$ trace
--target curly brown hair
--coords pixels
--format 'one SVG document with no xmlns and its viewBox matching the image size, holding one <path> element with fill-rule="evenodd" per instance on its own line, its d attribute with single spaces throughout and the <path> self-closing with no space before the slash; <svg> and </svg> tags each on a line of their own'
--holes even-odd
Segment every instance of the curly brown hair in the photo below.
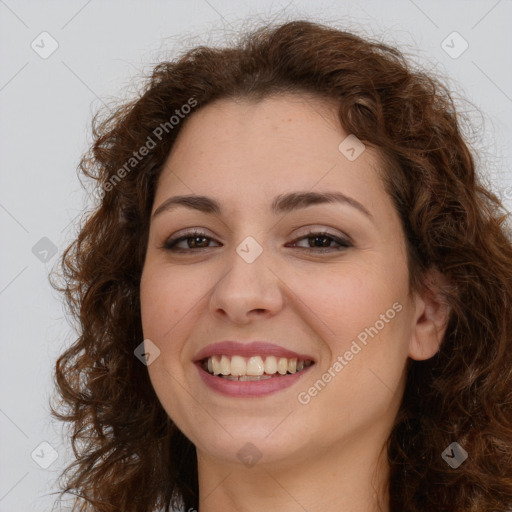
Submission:
<svg viewBox="0 0 512 512">
<path fill-rule="evenodd" d="M 321 24 L 300 20 L 277 25 L 269 24 L 241 36 L 236 45 L 220 48 L 200 46 L 183 53 L 175 60 L 156 65 L 137 99 L 126 101 L 101 119 L 98 111 L 93 120 L 94 144 L 81 160 L 79 169 L 102 189 L 100 205 L 83 217 L 78 236 L 61 257 L 62 284 L 52 284 L 65 295 L 69 312 L 79 323 L 78 339 L 58 359 L 55 370 L 60 402 L 53 413 L 72 427 L 72 444 L 76 459 L 63 473 L 67 478 L 62 493 L 77 494 L 74 510 L 141 512 L 172 507 L 199 508 L 196 449 L 167 416 L 152 387 L 146 368 L 133 354 L 143 338 L 138 289 L 146 250 L 150 214 L 159 173 L 186 119 L 174 125 L 169 119 L 179 112 L 193 112 L 219 98 L 262 98 L 277 92 L 308 93 L 336 100 L 344 129 L 377 150 L 383 163 L 386 188 L 398 210 L 407 242 L 411 290 L 421 290 L 426 270 L 437 269 L 451 285 L 443 291 L 452 311 L 440 351 L 427 361 L 410 361 L 405 392 L 387 447 L 390 466 L 390 509 L 395 512 L 511 511 L 512 504 L 512 244 L 506 233 L 507 213 L 499 200 L 475 173 L 475 161 L 463 134 L 453 96 L 439 78 L 415 69 L 396 48 Z M 455 471 L 442 459 L 441 453 L 455 440 L 470 454 L 467 460 Z M 149 151 L 133 154 L 151 139 L 156 143 Z"/>
</svg>

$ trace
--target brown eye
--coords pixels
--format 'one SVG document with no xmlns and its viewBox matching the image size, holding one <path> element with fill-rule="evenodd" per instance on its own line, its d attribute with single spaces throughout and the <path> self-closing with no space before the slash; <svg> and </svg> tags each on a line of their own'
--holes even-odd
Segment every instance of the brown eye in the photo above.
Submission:
<svg viewBox="0 0 512 512">
<path fill-rule="evenodd" d="M 301 237 L 294 242 L 294 246 L 308 250 L 323 249 L 328 249 L 315 252 L 322 252 L 339 251 L 353 246 L 349 240 L 343 239 L 326 232 L 311 232 L 302 237 Z M 307 248 L 296 245 L 296 242 L 302 240 L 307 240 L 308 244 Z M 330 245 L 334 242 L 338 247 Z"/>
<path fill-rule="evenodd" d="M 204 232 L 194 231 L 178 237 L 172 237 L 166 241 L 163 247 L 167 250 L 178 252 L 186 252 L 196 250 L 205 249 L 209 247 L 209 244 L 212 238 L 208 236 Z M 187 243 L 186 247 L 179 247 L 177 245 L 185 241 Z"/>
</svg>

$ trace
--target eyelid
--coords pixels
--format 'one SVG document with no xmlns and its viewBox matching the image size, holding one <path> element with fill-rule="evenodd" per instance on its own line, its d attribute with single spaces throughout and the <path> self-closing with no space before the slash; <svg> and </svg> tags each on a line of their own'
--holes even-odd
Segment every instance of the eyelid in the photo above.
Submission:
<svg viewBox="0 0 512 512">
<path fill-rule="evenodd" d="M 171 250 L 171 244 L 175 244 L 184 240 L 188 238 L 198 237 L 202 237 L 207 238 L 212 240 L 216 240 L 215 236 L 210 235 L 208 230 L 204 228 L 188 228 L 177 232 L 166 238 L 161 246 L 162 250 L 163 249 Z M 193 252 L 190 248 L 188 251 Z"/>
<path fill-rule="evenodd" d="M 303 231 L 295 235 L 294 238 L 305 236 L 312 233 L 314 234 L 322 232 L 323 234 L 344 239 L 349 242 L 354 243 L 351 237 L 345 233 L 328 226 L 319 224 L 317 225 L 307 226 L 298 229 Z M 166 239 L 166 241 L 170 240 L 171 238 L 175 240 L 184 236 L 190 236 L 195 234 L 207 236 L 213 238 L 217 235 L 207 234 L 212 232 L 206 228 L 198 227 L 193 227 L 191 228 L 187 228 L 178 231 Z M 337 233 L 330 232 L 331 229 L 335 229 Z"/>
<path fill-rule="evenodd" d="M 343 236 L 339 236 L 324 230 L 312 230 L 293 238 L 295 239 L 286 246 L 291 245 L 311 253 L 323 253 L 340 251 L 354 246 L 349 237 Z M 338 244 L 338 247 L 329 247 L 325 248 L 319 247 L 300 247 L 295 244 L 301 241 L 316 237 L 321 237 L 330 238 L 334 243 Z"/>
<path fill-rule="evenodd" d="M 294 237 L 292 241 L 287 243 L 287 246 L 293 246 L 306 251 L 314 253 L 323 253 L 340 251 L 355 246 L 354 242 L 352 241 L 351 237 L 341 232 L 333 233 L 329 230 L 334 228 L 308 226 L 302 228 L 303 233 L 297 233 Z M 187 248 L 183 249 L 174 247 L 178 244 L 190 238 L 198 237 L 205 238 L 211 241 L 218 242 L 215 237 L 210 235 L 208 229 L 195 227 L 176 232 L 171 236 L 166 239 L 160 248 L 169 251 L 176 253 L 190 253 L 188 254 L 199 253 L 212 247 Z M 329 238 L 339 247 L 300 247 L 296 245 L 299 241 L 319 236 Z"/>
<path fill-rule="evenodd" d="M 343 232 L 338 229 L 334 228 L 324 225 L 319 224 L 317 225 L 312 225 L 304 227 L 299 229 L 299 233 L 296 235 L 294 235 L 294 239 L 300 238 L 308 235 L 309 234 L 314 234 L 321 233 L 326 236 L 330 236 L 334 238 L 338 238 L 347 242 L 347 243 L 354 244 L 352 239 L 347 233 Z M 333 229 L 336 232 L 332 232 Z"/>
<path fill-rule="evenodd" d="M 188 236 L 192 236 L 196 234 L 204 236 L 207 236 L 211 238 L 215 238 L 217 236 L 210 233 L 212 232 L 206 228 L 200 227 L 193 227 L 189 228 L 185 228 L 174 233 L 165 239 L 168 240 L 173 239 L 175 240 L 182 237 Z"/>
</svg>

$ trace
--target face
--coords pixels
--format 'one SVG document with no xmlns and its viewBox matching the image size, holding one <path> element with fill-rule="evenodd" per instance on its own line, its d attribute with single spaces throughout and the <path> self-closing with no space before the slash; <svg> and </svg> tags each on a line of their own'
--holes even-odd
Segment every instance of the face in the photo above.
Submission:
<svg viewBox="0 0 512 512">
<path fill-rule="evenodd" d="M 178 138 L 162 172 L 154 200 L 146 257 L 140 286 L 143 330 L 149 353 L 157 347 L 160 353 L 148 367 L 152 385 L 169 416 L 196 446 L 199 456 L 234 464 L 247 454 L 258 458 L 260 464 L 297 464 L 323 453 L 334 453 L 343 446 L 384 442 L 397 412 L 405 380 L 404 373 L 418 310 L 409 293 L 405 241 L 397 213 L 381 181 L 378 155 L 370 148 L 360 146 L 344 132 L 335 114 L 335 105 L 309 96 L 281 95 L 258 101 L 217 100 L 191 115 Z M 175 200 L 183 196 L 207 196 L 203 199 Z"/>
</svg>

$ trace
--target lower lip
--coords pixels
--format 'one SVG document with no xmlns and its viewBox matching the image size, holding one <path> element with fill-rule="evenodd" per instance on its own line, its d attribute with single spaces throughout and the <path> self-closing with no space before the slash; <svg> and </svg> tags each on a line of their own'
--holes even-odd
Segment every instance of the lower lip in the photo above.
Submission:
<svg viewBox="0 0 512 512">
<path fill-rule="evenodd" d="M 195 364 L 204 383 L 213 390 L 223 395 L 233 397 L 258 397 L 272 394 L 293 385 L 315 365 L 312 365 L 294 374 L 289 374 L 258 381 L 233 381 L 212 375 L 203 369 L 200 364 Z"/>
</svg>

